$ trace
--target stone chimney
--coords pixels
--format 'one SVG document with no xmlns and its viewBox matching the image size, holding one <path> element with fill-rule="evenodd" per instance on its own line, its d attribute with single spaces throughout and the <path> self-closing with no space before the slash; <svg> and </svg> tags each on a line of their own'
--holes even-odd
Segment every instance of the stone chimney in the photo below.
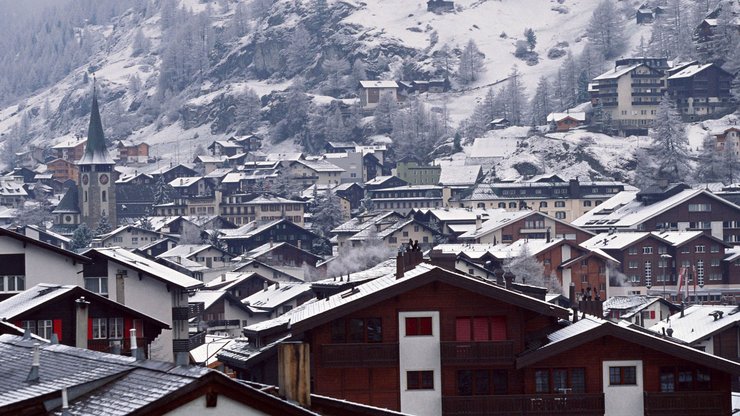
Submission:
<svg viewBox="0 0 740 416">
<path fill-rule="evenodd" d="M 503 276 L 505 283 L 505 287 L 508 289 L 512 289 L 512 285 L 515 278 L 515 275 L 509 270 L 507 270 L 503 275 Z"/>
<path fill-rule="evenodd" d="M 85 300 L 84 296 L 83 296 L 76 300 L 75 299 L 76 318 L 75 347 L 86 349 L 88 348 L 87 340 L 88 334 L 88 307 L 90 302 Z"/>
<path fill-rule="evenodd" d="M 476 214 L 475 225 L 475 230 L 477 231 L 481 229 L 482 227 L 482 218 L 480 214 L 478 214 L 477 216 Z"/>
<path fill-rule="evenodd" d="M 309 344 L 301 342 L 283 342 L 278 345 L 278 377 L 279 393 L 281 397 L 305 407 L 310 407 L 310 355 Z"/>
</svg>

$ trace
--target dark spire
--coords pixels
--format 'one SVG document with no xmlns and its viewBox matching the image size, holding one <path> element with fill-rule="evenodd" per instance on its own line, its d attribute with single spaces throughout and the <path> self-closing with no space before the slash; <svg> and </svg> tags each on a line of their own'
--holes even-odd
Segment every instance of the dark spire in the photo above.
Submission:
<svg viewBox="0 0 740 416">
<path fill-rule="evenodd" d="M 93 97 L 87 141 L 84 155 L 78 164 L 114 164 L 114 162 L 108 153 L 106 146 L 103 128 L 99 110 L 99 107 L 96 95 L 96 83 L 94 73 L 93 76 Z"/>
</svg>

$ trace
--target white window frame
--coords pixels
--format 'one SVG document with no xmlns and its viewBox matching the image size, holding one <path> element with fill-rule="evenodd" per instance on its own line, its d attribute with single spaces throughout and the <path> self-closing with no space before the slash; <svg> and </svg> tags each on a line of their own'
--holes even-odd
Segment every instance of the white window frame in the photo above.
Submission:
<svg viewBox="0 0 740 416">
<path fill-rule="evenodd" d="M 92 318 L 92 339 L 107 339 L 108 335 L 107 329 L 108 325 L 107 318 Z"/>
</svg>

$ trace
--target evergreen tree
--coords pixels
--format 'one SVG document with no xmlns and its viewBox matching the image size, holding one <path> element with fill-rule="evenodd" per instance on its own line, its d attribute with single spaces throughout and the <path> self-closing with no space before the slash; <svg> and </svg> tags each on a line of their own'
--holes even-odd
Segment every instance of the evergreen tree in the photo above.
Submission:
<svg viewBox="0 0 740 416">
<path fill-rule="evenodd" d="M 312 216 L 312 229 L 318 234 L 323 237 L 328 237 L 333 229 L 343 222 L 343 214 L 340 207 L 340 202 L 338 197 L 331 190 L 327 190 L 325 193 L 315 196 L 313 206 L 311 210 Z"/>
<path fill-rule="evenodd" d="M 508 117 L 512 124 L 517 125 L 522 125 L 525 116 L 526 94 L 524 84 L 517 66 L 515 64 L 508 76 L 508 82 L 506 87 L 507 95 L 506 93 L 509 112 Z"/>
<path fill-rule="evenodd" d="M 698 179 L 702 182 L 720 182 L 725 179 L 724 168 L 723 152 L 717 149 L 715 138 L 710 134 L 706 134 L 702 141 L 702 147 L 697 160 L 697 170 L 696 174 Z"/>
<path fill-rule="evenodd" d="M 326 85 L 327 85 L 325 90 L 327 94 L 336 97 L 338 97 L 341 91 L 347 88 L 344 80 L 345 74 L 349 71 L 350 67 L 349 63 L 342 57 L 331 57 L 333 58 L 328 58 L 323 62 L 322 67 L 327 77 Z"/>
<path fill-rule="evenodd" d="M 393 116 L 398 110 L 397 104 L 395 99 L 392 95 L 386 94 L 382 94 L 379 99 L 378 104 L 375 109 L 373 115 L 373 125 L 376 133 L 381 134 L 391 133 L 393 125 L 392 124 Z"/>
<path fill-rule="evenodd" d="M 314 52 L 312 44 L 312 37 L 308 30 L 302 24 L 296 27 L 291 36 L 288 44 L 283 51 L 286 58 L 285 67 L 285 76 L 292 76 L 300 73 L 305 68 L 310 66 L 313 60 Z"/>
<path fill-rule="evenodd" d="M 89 246 L 94 236 L 92 232 L 86 224 L 82 222 L 77 228 L 74 232 L 72 236 L 70 245 L 72 250 L 79 250 L 85 248 Z"/>
<path fill-rule="evenodd" d="M 169 183 L 165 182 L 163 175 L 159 175 L 156 185 L 154 197 L 154 204 L 159 205 L 171 202 L 174 193 L 174 189 Z"/>
<path fill-rule="evenodd" d="M 138 56 L 148 54 L 151 44 L 149 40 L 143 32 L 144 31 L 140 28 L 134 33 L 134 38 L 132 44 L 132 56 Z"/>
<path fill-rule="evenodd" d="M 432 63 L 434 67 L 435 73 L 445 78 L 449 78 L 452 73 L 452 53 L 448 44 L 444 43 L 437 51 L 433 52 L 432 57 Z"/>
<path fill-rule="evenodd" d="M 457 76 L 460 83 L 465 85 L 477 81 L 481 73 L 484 69 L 484 55 L 478 48 L 474 41 L 471 38 L 463 50 L 460 59 Z"/>
<path fill-rule="evenodd" d="M 646 150 L 650 159 L 656 163 L 655 169 L 651 172 L 642 169 L 643 174 L 647 175 L 645 179 L 657 180 L 662 179 L 671 182 L 686 182 L 689 178 L 691 171 L 689 162 L 690 158 L 688 140 L 683 122 L 682 122 L 674 104 L 666 94 L 658 107 L 650 134 L 651 142 Z M 638 159 L 638 169 L 641 163 L 647 163 Z"/>
<path fill-rule="evenodd" d="M 543 125 L 547 124 L 547 117 L 553 110 L 553 106 L 549 83 L 546 77 L 542 76 L 539 81 L 535 93 L 532 99 L 531 106 L 531 116 L 532 120 L 535 125 Z"/>
<path fill-rule="evenodd" d="M 99 222 L 95 231 L 95 236 L 100 236 L 109 233 L 113 230 L 113 228 L 108 219 L 107 216 L 102 216 L 99 221 Z"/>
<path fill-rule="evenodd" d="M 238 134 L 248 134 L 256 129 L 261 119 L 261 109 L 262 107 L 260 98 L 256 92 L 251 88 L 247 88 L 243 95 L 239 99 L 236 111 L 235 122 Z"/>
<path fill-rule="evenodd" d="M 461 136 L 459 132 L 456 132 L 453 139 L 453 152 L 458 153 L 463 151 L 463 149 L 461 143 Z"/>
<path fill-rule="evenodd" d="M 604 59 L 611 59 L 617 57 L 623 51 L 626 41 L 622 16 L 610 0 L 603 0 L 595 9 L 587 29 L 587 34 L 589 41 L 600 53 Z"/>
<path fill-rule="evenodd" d="M 525 37 L 530 51 L 533 51 L 536 45 L 536 36 L 534 30 L 531 28 L 526 28 L 524 31 L 524 35 Z"/>
</svg>

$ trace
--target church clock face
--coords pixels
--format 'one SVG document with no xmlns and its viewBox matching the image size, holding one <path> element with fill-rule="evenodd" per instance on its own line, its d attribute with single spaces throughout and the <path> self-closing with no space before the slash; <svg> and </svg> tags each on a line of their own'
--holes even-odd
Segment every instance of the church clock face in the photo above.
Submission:
<svg viewBox="0 0 740 416">
<path fill-rule="evenodd" d="M 108 175 L 104 174 L 100 176 L 99 180 L 101 184 L 105 185 L 107 184 L 109 180 Z"/>
<path fill-rule="evenodd" d="M 83 185 L 88 185 L 89 181 L 89 176 L 86 174 L 82 176 L 82 181 Z"/>
</svg>

